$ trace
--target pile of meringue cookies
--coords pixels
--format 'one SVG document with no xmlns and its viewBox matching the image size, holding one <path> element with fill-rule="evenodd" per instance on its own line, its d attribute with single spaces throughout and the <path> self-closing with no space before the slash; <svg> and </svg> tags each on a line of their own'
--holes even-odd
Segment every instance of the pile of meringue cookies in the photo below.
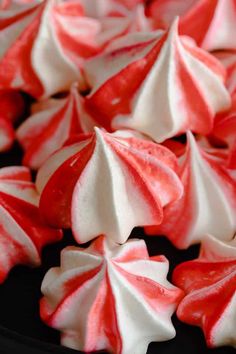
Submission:
<svg viewBox="0 0 236 354">
<path fill-rule="evenodd" d="M 61 252 L 61 266 L 49 270 L 43 279 L 40 315 L 45 323 L 61 332 L 61 345 L 87 352 L 102 350 L 120 354 L 146 354 L 149 342 L 170 340 L 176 334 L 170 318 L 176 310 L 177 316 L 184 323 L 202 327 L 208 347 L 227 345 L 236 346 L 236 46 L 236 0 L 1 0 L 0 5 L 0 152 L 9 150 L 17 139 L 24 151 L 22 165 L 0 168 L 0 282 L 4 281 L 12 267 L 18 264 L 40 266 L 41 250 L 46 244 L 59 241 L 63 235 L 62 229 L 71 229 L 78 246 L 68 246 Z M 168 260 L 163 256 L 150 257 L 144 239 L 129 239 L 133 227 L 144 227 L 146 238 L 164 234 L 178 249 L 185 249 L 194 244 L 201 243 L 200 253 L 197 259 L 180 264 L 174 271 L 172 284 L 167 280 Z M 32 183 L 31 170 L 37 171 L 36 182 Z M 30 112 L 25 120 L 21 120 L 26 111 Z M 91 241 L 88 248 L 79 245 Z"/>
</svg>

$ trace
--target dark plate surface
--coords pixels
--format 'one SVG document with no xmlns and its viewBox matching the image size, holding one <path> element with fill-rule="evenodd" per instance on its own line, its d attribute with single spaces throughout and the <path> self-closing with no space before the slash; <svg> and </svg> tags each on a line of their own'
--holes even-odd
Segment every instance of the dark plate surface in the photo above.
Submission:
<svg viewBox="0 0 236 354">
<path fill-rule="evenodd" d="M 41 296 L 40 289 L 42 280 L 46 272 L 50 267 L 59 265 L 60 257 L 60 250 L 69 245 L 75 244 L 70 232 L 66 232 L 63 240 L 59 243 L 46 247 L 43 252 L 43 259 L 42 266 L 36 269 L 32 269 L 22 266 L 15 267 L 10 273 L 8 278 L 0 287 L 0 354 L 46 354 L 50 353 L 67 354 L 79 353 L 76 351 L 59 346 L 60 337 L 58 332 L 45 326 L 41 321 L 39 317 L 39 308 L 38 304 Z M 181 324 L 174 315 L 173 320 L 177 334 L 175 338 L 167 342 L 159 343 L 151 343 L 148 349 L 148 354 L 174 354 L 178 353 L 185 354 L 236 354 L 235 349 L 227 347 L 215 349 L 207 349 L 205 343 L 203 335 L 199 328 L 189 326 L 182 323 Z M 169 279 L 175 266 L 184 261 L 195 258 L 198 253 L 198 246 L 195 246 L 185 251 L 180 251 L 175 249 L 168 240 L 162 237 L 144 237 L 142 229 L 135 229 L 132 234 L 133 237 L 145 238 L 149 251 L 150 255 L 164 254 L 169 259 L 170 265 Z M 0 167 L 20 164 L 21 160 L 21 151 L 16 144 L 10 153 L 4 154 L 0 154 Z"/>
</svg>

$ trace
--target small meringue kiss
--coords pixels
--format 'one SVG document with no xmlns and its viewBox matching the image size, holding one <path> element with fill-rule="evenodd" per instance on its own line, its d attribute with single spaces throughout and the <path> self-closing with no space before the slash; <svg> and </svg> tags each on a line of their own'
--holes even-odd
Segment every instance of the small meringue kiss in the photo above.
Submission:
<svg viewBox="0 0 236 354">
<path fill-rule="evenodd" d="M 122 354 L 145 354 L 150 341 L 164 341 L 175 337 L 175 331 L 170 318 L 183 295 L 182 291 L 168 282 L 166 278 L 168 271 L 168 262 L 164 256 L 149 257 L 145 242 L 141 240 L 131 240 L 120 246 L 101 237 L 93 242 L 87 249 L 72 247 L 65 248 L 61 254 L 61 266 L 49 270 L 43 281 L 41 289 L 44 296 L 40 304 L 40 311 L 41 317 L 48 325 L 61 331 L 61 343 L 68 347 L 89 352 L 105 349 L 113 353 Z"/>
<path fill-rule="evenodd" d="M 83 78 L 82 69 L 83 63 L 85 59 L 96 54 L 99 50 L 95 38 L 100 29 L 100 26 L 95 19 L 88 18 L 84 16 L 82 6 L 77 1 L 44 0 L 46 1 L 34 1 L 11 6 L 5 10 L 0 12 L 0 89 L 20 89 L 36 98 L 48 97 L 56 93 L 67 90 L 74 81 L 78 81 L 82 90 L 86 85 Z"/>
<path fill-rule="evenodd" d="M 186 262 L 179 265 L 175 270 L 173 276 L 173 282 L 185 291 L 187 295 L 183 299 L 180 304 L 177 311 L 177 315 L 180 320 L 189 324 L 198 326 L 202 328 L 204 332 L 208 347 L 216 347 L 225 345 L 229 345 L 236 348 L 236 334 L 235 330 L 236 326 L 236 240 L 235 238 L 228 242 L 223 242 L 211 236 L 206 235 L 203 242 L 200 257 L 196 260 Z"/>
<path fill-rule="evenodd" d="M 93 126 L 95 125 L 84 109 L 84 101 L 83 97 L 79 95 L 78 90 L 76 85 L 72 85 L 70 92 L 66 98 L 48 100 L 37 103 L 35 112 L 17 129 L 17 139 L 23 147 L 25 151 L 23 162 L 23 164 L 32 168 L 33 169 L 38 169 L 46 160 L 50 155 L 63 146 L 63 145 L 73 134 L 86 133 L 93 131 Z"/>
<path fill-rule="evenodd" d="M 98 122 L 107 129 L 128 128 L 137 130 L 149 136 L 159 143 L 186 131 L 191 130 L 197 133 L 207 134 L 211 131 L 215 114 L 230 108 L 231 100 L 230 96 L 224 85 L 226 71 L 222 64 L 211 55 L 196 46 L 191 39 L 179 36 L 177 19 L 172 25 L 169 31 L 154 38 L 151 32 L 149 40 L 143 41 L 143 34 L 140 38 L 140 43 L 136 41 L 134 45 L 129 44 L 112 51 L 95 57 L 85 63 L 85 75 L 92 91 L 86 98 L 86 106 L 90 113 L 95 116 Z"/>
<path fill-rule="evenodd" d="M 52 229 L 45 225 L 39 214 L 38 205 L 38 195 L 32 182 L 29 170 L 24 167 L 12 167 L 0 168 L 0 282 L 4 281 L 8 273 L 12 267 L 18 264 L 24 264 L 32 266 L 39 266 L 41 261 L 41 250 L 44 245 L 60 240 L 62 236 L 61 230 Z"/>
<path fill-rule="evenodd" d="M 39 171 L 36 182 L 37 187 L 41 194 L 40 207 L 42 214 L 50 225 L 66 228 L 71 226 L 76 240 L 80 243 L 86 242 L 102 234 L 116 242 L 123 243 L 127 240 L 132 230 L 136 226 L 159 224 L 163 217 L 163 207 L 181 197 L 182 193 L 182 186 L 176 173 L 177 160 L 173 153 L 166 148 L 150 141 L 133 137 L 125 137 L 123 131 L 110 134 L 95 127 L 95 132 L 89 137 L 82 137 L 82 141 L 74 141 L 57 152 L 49 158 Z"/>
<path fill-rule="evenodd" d="M 198 145 L 190 131 L 188 134 L 186 151 L 184 156 L 180 158 L 180 168 L 179 175 L 184 187 L 184 193 L 182 198 L 165 208 L 163 222 L 159 226 L 151 228 L 146 228 L 146 233 L 156 235 L 161 234 L 165 235 L 179 248 L 186 248 L 195 243 L 201 242 L 203 235 L 209 232 L 219 239 L 230 240 L 233 236 L 236 229 L 236 183 L 226 166 L 226 162 L 216 149 L 215 155 L 213 149 L 209 152 Z"/>
</svg>

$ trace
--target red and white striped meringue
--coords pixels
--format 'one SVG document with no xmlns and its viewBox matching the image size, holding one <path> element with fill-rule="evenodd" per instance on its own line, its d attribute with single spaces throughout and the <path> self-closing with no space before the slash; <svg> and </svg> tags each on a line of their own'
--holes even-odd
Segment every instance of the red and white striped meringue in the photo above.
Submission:
<svg viewBox="0 0 236 354">
<path fill-rule="evenodd" d="M 234 34 L 236 31 L 236 0 L 180 0 L 176 1 L 170 0 L 152 0 L 147 10 L 148 15 L 153 18 L 158 28 L 168 28 L 168 27 L 176 16 L 180 16 L 180 33 L 190 36 L 195 39 L 198 45 L 207 50 L 210 51 L 222 49 L 236 49 L 236 38 Z"/>
<path fill-rule="evenodd" d="M 142 37 L 141 42 L 134 45 L 125 46 L 110 53 L 106 53 L 88 61 L 85 66 L 85 71 L 87 79 L 92 88 L 92 92 L 86 99 L 86 105 L 90 112 L 96 116 L 100 124 L 108 129 L 124 127 L 138 130 L 150 136 L 157 142 L 161 142 L 187 130 L 192 130 L 197 133 L 208 134 L 212 128 L 214 115 L 218 112 L 230 108 L 230 96 L 223 84 L 225 76 L 225 70 L 219 61 L 209 54 L 194 45 L 192 41 L 178 35 L 178 21 L 175 21 L 169 32 L 155 39 L 151 33 L 150 39 L 144 42 Z"/>
<path fill-rule="evenodd" d="M 20 89 L 28 93 L 37 98 L 42 97 L 46 97 L 69 88 L 72 82 L 78 80 L 83 87 L 84 82 L 81 71 L 84 60 L 98 52 L 98 48 L 95 38 L 100 29 L 100 25 L 95 19 L 91 19 L 83 16 L 83 9 L 79 2 L 71 0 L 66 1 L 58 0 L 46 0 L 42 2 L 34 1 L 28 4 L 21 4 L 16 9 L 11 7 L 0 13 L 0 88 L 9 88 Z"/>
<path fill-rule="evenodd" d="M 133 137 L 126 137 L 119 133 L 109 134 L 95 127 L 95 132 L 88 138 L 82 141 L 73 143 L 60 150 L 50 157 L 38 172 L 36 183 L 38 189 L 41 193 L 40 208 L 45 220 L 52 225 L 65 228 L 72 226 L 75 239 L 80 243 L 86 242 L 102 234 L 116 242 L 123 243 L 127 240 L 132 230 L 136 226 L 159 224 L 163 217 L 163 207 L 181 197 L 182 193 L 182 186 L 176 174 L 177 161 L 174 155 L 167 149 L 150 141 Z"/>
<path fill-rule="evenodd" d="M 23 164 L 28 166 L 34 169 L 38 169 L 46 160 L 50 155 L 63 146 L 64 143 L 73 135 L 83 133 L 87 133 L 93 131 L 94 123 L 84 109 L 84 101 L 83 97 L 79 95 L 78 90 L 76 85 L 72 85 L 70 92 L 66 98 L 56 99 L 50 99 L 44 102 L 39 102 L 36 107 L 36 111 L 21 125 L 17 131 L 17 137 L 25 151 Z"/>
<path fill-rule="evenodd" d="M 201 253 L 199 259 L 180 264 L 175 270 L 173 276 L 173 282 L 187 293 L 181 302 L 177 311 L 177 315 L 180 320 L 189 324 L 199 326 L 203 329 L 208 347 L 215 347 L 225 345 L 230 345 L 236 348 L 236 334 L 235 330 L 236 326 L 236 238 L 232 239 L 231 242 L 222 242 L 211 236 L 205 236 Z"/>
<path fill-rule="evenodd" d="M 24 167 L 17 167 L 12 167 L 0 168 L 0 282 L 4 281 L 8 273 L 12 267 L 18 264 L 27 264 L 33 266 L 39 266 L 41 261 L 41 250 L 44 245 L 60 240 L 62 236 L 61 230 L 53 229 L 45 225 L 39 214 L 38 203 L 38 195 L 32 182 L 29 170 Z"/>
<path fill-rule="evenodd" d="M 184 187 L 184 193 L 181 199 L 166 207 L 164 213 L 164 218 L 162 224 L 156 227 L 146 228 L 147 234 L 161 234 L 165 235 L 179 248 L 186 248 L 192 244 L 200 242 L 204 234 L 209 233 L 220 239 L 229 240 L 232 238 L 236 230 L 236 182 L 231 175 L 221 154 L 215 153 L 212 149 L 209 153 L 198 145 L 191 133 L 189 131 L 187 146 L 185 155 L 180 160 L 181 164 L 179 174 Z"/>
<path fill-rule="evenodd" d="M 131 240 L 121 246 L 111 242 L 106 241 L 104 237 L 99 237 L 86 249 L 71 247 L 65 248 L 61 254 L 61 266 L 49 270 L 43 281 L 41 289 L 44 295 L 40 304 L 40 311 L 41 317 L 48 325 L 61 331 L 61 343 L 68 347 L 89 352 L 105 349 L 113 353 L 122 354 L 142 354 L 146 352 L 148 345 L 151 341 L 164 341 L 175 337 L 175 330 L 171 322 L 171 316 L 183 295 L 181 290 L 169 283 L 166 278 L 169 264 L 164 256 L 149 257 L 145 242 L 141 240 Z"/>
<path fill-rule="evenodd" d="M 20 93 L 14 91 L 8 90 L 2 90 L 0 93 L 0 152 L 8 150 L 12 145 L 14 141 L 15 137 L 15 131 L 14 133 L 13 123 L 19 118 L 23 115 L 25 107 L 24 101 Z"/>
</svg>

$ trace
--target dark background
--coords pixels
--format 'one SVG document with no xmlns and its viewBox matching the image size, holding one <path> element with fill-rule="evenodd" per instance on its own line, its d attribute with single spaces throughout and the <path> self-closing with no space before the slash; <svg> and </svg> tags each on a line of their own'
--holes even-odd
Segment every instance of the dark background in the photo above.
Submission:
<svg viewBox="0 0 236 354">
<path fill-rule="evenodd" d="M 76 351 L 67 349 L 58 345 L 60 340 L 58 332 L 48 327 L 42 323 L 39 317 L 39 308 L 38 304 L 41 296 L 40 289 L 42 280 L 46 272 L 50 267 L 59 265 L 60 261 L 60 250 L 67 246 L 75 243 L 69 231 L 67 231 L 63 240 L 59 243 L 46 247 L 43 252 L 42 259 L 42 266 L 36 269 L 32 269 L 22 266 L 15 267 L 11 272 L 4 284 L 0 285 L 0 354 L 46 354 L 50 353 L 67 354 L 79 353 Z M 173 320 L 177 334 L 175 338 L 167 342 L 157 343 L 150 343 L 147 354 L 174 354 L 178 353 L 185 354 L 236 354 L 235 349 L 227 347 L 215 349 L 207 349 L 202 332 L 199 328 L 189 326 L 182 323 L 181 324 L 174 315 Z M 170 267 L 169 280 L 174 267 L 178 264 L 186 260 L 192 259 L 198 255 L 198 246 L 195 246 L 185 251 L 179 251 L 174 248 L 167 239 L 160 237 L 144 237 L 142 229 L 135 229 L 132 234 L 133 237 L 145 238 L 149 251 L 150 255 L 164 254 L 170 260 Z M 11 165 L 19 165 L 21 162 L 21 152 L 19 147 L 16 143 L 14 147 L 9 153 L 4 154 L 0 154 L 0 167 Z"/>
</svg>

